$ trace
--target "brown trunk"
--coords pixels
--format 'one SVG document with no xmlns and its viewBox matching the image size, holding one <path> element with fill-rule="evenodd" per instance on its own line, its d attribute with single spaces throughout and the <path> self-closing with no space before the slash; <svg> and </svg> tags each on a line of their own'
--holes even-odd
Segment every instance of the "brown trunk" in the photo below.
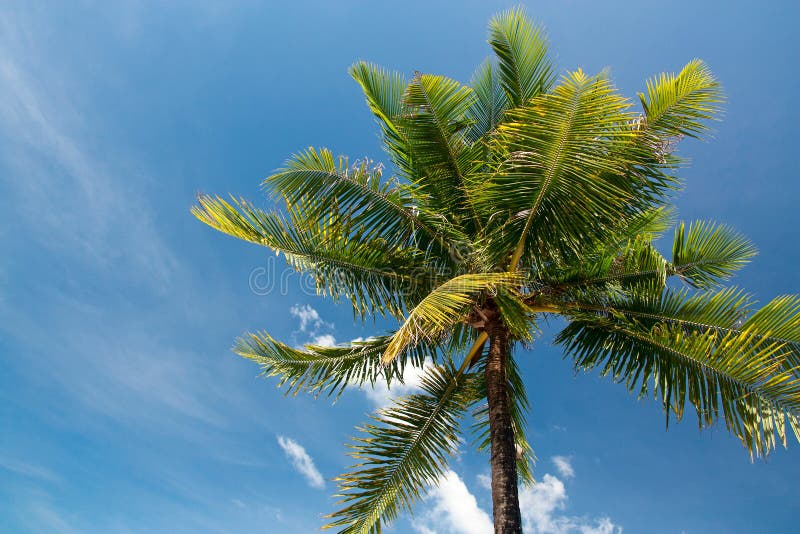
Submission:
<svg viewBox="0 0 800 534">
<path fill-rule="evenodd" d="M 485 374 L 486 381 L 491 441 L 491 480 L 495 534 L 522 534 L 522 529 L 518 495 L 518 486 L 516 462 L 516 449 L 510 411 L 510 402 L 508 392 L 506 368 L 509 346 L 508 331 L 501 319 L 495 319 L 486 324 L 486 331 L 489 336 L 489 351 Z"/>
</svg>

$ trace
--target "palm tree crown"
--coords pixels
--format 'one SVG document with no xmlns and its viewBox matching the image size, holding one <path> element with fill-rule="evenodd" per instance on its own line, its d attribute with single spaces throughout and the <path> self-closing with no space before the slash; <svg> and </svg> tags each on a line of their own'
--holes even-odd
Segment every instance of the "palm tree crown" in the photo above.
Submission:
<svg viewBox="0 0 800 534">
<path fill-rule="evenodd" d="M 558 313 L 568 324 L 555 338 L 578 369 L 598 369 L 638 395 L 653 394 L 677 420 L 689 402 L 703 428 L 721 419 L 753 455 L 764 455 L 787 438 L 787 425 L 800 436 L 800 297 L 779 297 L 753 313 L 755 299 L 742 290 L 719 286 L 756 253 L 752 243 L 728 227 L 708 222 L 677 223 L 671 256 L 661 255 L 653 244 L 673 223 L 668 196 L 679 186 L 676 144 L 684 137 L 701 138 L 723 101 L 720 85 L 702 61 L 692 60 L 678 73 L 651 78 L 638 96 L 641 111 L 615 89 L 605 72 L 591 76 L 579 70 L 557 76 L 548 55 L 544 34 L 517 8 L 491 19 L 488 39 L 495 56 L 479 66 L 468 86 L 442 76 L 416 73 L 409 79 L 362 61 L 350 69 L 379 125 L 394 175 L 386 178 L 383 167 L 311 148 L 296 155 L 263 183 L 284 204 L 280 211 L 264 211 L 243 200 L 201 195 L 193 213 L 212 228 L 283 253 L 290 265 L 313 276 L 320 294 L 350 301 L 357 316 L 391 316 L 400 324 L 391 334 L 343 346 L 292 348 L 261 332 L 239 339 L 234 351 L 257 362 L 290 391 L 337 396 L 346 388 L 401 380 L 405 368 L 429 361 L 420 392 L 397 400 L 394 406 L 378 412 L 352 444 L 356 466 L 339 478 L 341 505 L 328 526 L 343 532 L 376 532 L 414 504 L 445 470 L 466 415 L 472 411 L 476 447 L 491 450 L 496 531 L 518 533 L 517 477 L 532 482 L 531 451 L 525 437 L 526 393 L 511 348 L 533 341 L 541 317 Z"/>
</svg>

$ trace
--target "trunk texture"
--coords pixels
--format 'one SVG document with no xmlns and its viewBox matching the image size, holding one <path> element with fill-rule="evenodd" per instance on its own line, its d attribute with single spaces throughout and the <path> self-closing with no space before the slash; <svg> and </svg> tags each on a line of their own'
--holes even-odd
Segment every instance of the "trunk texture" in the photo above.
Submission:
<svg viewBox="0 0 800 534">
<path fill-rule="evenodd" d="M 511 421 L 506 368 L 509 346 L 508 331 L 500 318 L 488 322 L 485 329 L 489 337 L 489 353 L 485 372 L 491 440 L 491 478 L 494 524 L 495 534 L 522 534 L 522 528 L 518 494 L 518 487 L 515 438 Z"/>
</svg>

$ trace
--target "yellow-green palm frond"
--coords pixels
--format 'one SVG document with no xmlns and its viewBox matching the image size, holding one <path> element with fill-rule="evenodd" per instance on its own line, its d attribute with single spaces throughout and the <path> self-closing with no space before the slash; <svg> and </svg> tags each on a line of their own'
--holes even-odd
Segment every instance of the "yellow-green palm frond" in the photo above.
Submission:
<svg viewBox="0 0 800 534">
<path fill-rule="evenodd" d="M 700 59 L 693 59 L 677 75 L 670 73 L 663 73 L 647 81 L 647 92 L 638 94 L 645 113 L 646 128 L 656 135 L 667 138 L 679 136 L 698 137 L 708 130 L 707 121 L 718 117 L 724 98 L 721 86 L 706 65 Z"/>
<path fill-rule="evenodd" d="M 589 252 L 567 263 L 554 263 L 539 272 L 535 285 L 539 293 L 569 299 L 573 291 L 595 291 L 620 287 L 627 290 L 638 287 L 640 292 L 649 286 L 651 295 L 659 296 L 666 283 L 666 278 L 676 276 L 695 288 L 708 289 L 717 287 L 719 283 L 730 278 L 738 269 L 747 264 L 756 251 L 754 246 L 747 238 L 727 227 L 707 222 L 695 222 L 689 225 L 681 223 L 676 227 L 671 261 L 667 261 L 654 247 L 652 239 L 659 234 L 643 233 L 621 246 L 612 240 L 594 252 Z M 662 230 L 663 224 L 657 223 L 655 229 Z M 632 230 L 643 230 L 646 228 L 633 226 Z"/>
<path fill-rule="evenodd" d="M 676 227 L 673 250 L 672 268 L 676 274 L 694 287 L 703 288 L 715 287 L 720 281 L 727 280 L 739 269 L 746 265 L 756 253 L 755 247 L 750 240 L 726 226 L 698 220 L 687 227 L 683 222 Z"/>
<path fill-rule="evenodd" d="M 425 213 L 420 210 L 408 187 L 402 187 L 393 180 L 383 180 L 383 168 L 363 160 L 351 165 L 349 159 L 343 156 L 335 157 L 329 150 L 310 148 L 290 158 L 283 168 L 266 179 L 263 185 L 284 199 L 290 207 L 301 204 L 304 217 L 310 220 L 334 217 L 341 218 L 362 237 L 379 237 L 388 241 L 406 244 L 412 241 L 423 247 L 438 243 L 443 246 L 444 236 L 424 219 Z"/>
<path fill-rule="evenodd" d="M 476 142 L 486 135 L 494 131 L 501 122 L 505 111 L 510 105 L 507 95 L 500 84 L 498 68 L 491 60 L 487 59 L 477 69 L 469 82 L 475 93 L 475 100 L 468 112 L 468 117 L 472 123 L 468 132 L 467 137 L 470 142 Z"/>
<path fill-rule="evenodd" d="M 555 79 L 553 66 L 548 56 L 548 47 L 546 38 L 542 29 L 535 26 L 529 18 L 523 8 L 517 7 L 499 14 L 491 19 L 489 26 L 489 43 L 497 56 L 500 83 L 512 106 L 520 106 L 540 94 L 548 91 Z"/>
<path fill-rule="evenodd" d="M 373 418 L 374 423 L 360 428 L 365 437 L 354 438 L 351 454 L 356 461 L 352 471 L 338 478 L 342 508 L 328 517 L 333 521 L 324 528 L 337 528 L 340 534 L 380 534 L 383 525 L 392 522 L 402 510 L 411 511 L 412 507 L 424 494 L 425 488 L 435 483 L 444 472 L 449 457 L 457 450 L 460 419 L 474 397 L 476 374 L 459 374 L 452 365 L 432 366 L 423 376 L 421 386 L 424 392 L 398 399 L 392 407 L 380 411 Z"/>
<path fill-rule="evenodd" d="M 408 141 L 401 130 L 398 122 L 403 113 L 403 99 L 408 83 L 403 75 L 363 61 L 354 64 L 349 71 L 351 75 L 361 87 L 364 93 L 368 106 L 375 116 L 381 129 L 384 147 L 394 164 L 405 176 L 413 176 L 415 172 Z"/>
<path fill-rule="evenodd" d="M 623 316 L 636 321 L 648 329 L 659 323 L 667 323 L 687 330 L 714 331 L 723 335 L 748 332 L 756 339 L 782 345 L 782 353 L 785 357 L 784 368 L 800 374 L 800 296 L 779 296 L 751 314 L 756 307 L 755 298 L 736 288 L 725 288 L 700 292 L 692 294 L 685 290 L 667 290 L 659 299 L 643 298 L 635 294 L 626 296 L 618 294 L 601 302 L 589 300 L 574 303 L 575 309 L 600 313 Z"/>
<path fill-rule="evenodd" d="M 758 310 L 743 323 L 741 328 L 757 332 L 768 340 L 785 344 L 787 349 L 786 358 L 786 368 L 792 370 L 800 377 L 800 296 L 794 295 L 784 295 L 775 298 Z"/>
<path fill-rule="evenodd" d="M 437 209 L 451 220 L 474 225 L 474 216 L 466 199 L 466 183 L 479 159 L 481 147 L 469 145 L 466 138 L 467 130 L 470 125 L 468 113 L 476 98 L 472 89 L 446 77 L 417 73 L 408 85 L 404 98 L 404 114 L 400 121 L 402 131 L 408 141 L 414 164 L 415 175 L 407 177 L 427 196 L 425 204 Z"/>
<path fill-rule="evenodd" d="M 513 259 L 518 261 L 527 250 L 544 262 L 585 249 L 587 244 L 608 233 L 608 228 L 640 200 L 631 195 L 631 179 L 626 172 L 628 161 L 622 156 L 624 147 L 633 134 L 626 124 L 631 118 L 629 101 L 620 96 L 605 75 L 592 76 L 576 71 L 566 76 L 550 93 L 539 95 L 521 107 L 508 111 L 496 134 L 493 150 L 505 160 L 476 196 L 484 213 L 497 219 L 498 214 L 504 214 L 507 219 L 497 232 L 499 249 L 514 250 Z"/>
<path fill-rule="evenodd" d="M 421 340 L 435 340 L 466 318 L 472 306 L 477 303 L 479 298 L 489 292 L 495 292 L 498 287 L 513 287 L 522 281 L 520 274 L 507 272 L 505 273 L 481 273 L 460 275 L 445 282 L 434 289 L 412 309 L 401 326 L 393 336 L 383 356 L 384 363 L 389 364 L 406 346 L 416 344 Z"/>
</svg>

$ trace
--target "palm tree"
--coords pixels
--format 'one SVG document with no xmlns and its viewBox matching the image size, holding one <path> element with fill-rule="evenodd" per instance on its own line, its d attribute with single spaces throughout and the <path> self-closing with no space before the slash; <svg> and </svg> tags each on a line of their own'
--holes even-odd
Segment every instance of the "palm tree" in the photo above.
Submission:
<svg viewBox="0 0 800 534">
<path fill-rule="evenodd" d="M 679 420 L 688 402 L 695 408 L 701 429 L 721 419 L 754 456 L 786 444 L 787 424 L 800 436 L 800 297 L 779 297 L 753 313 L 754 299 L 742 290 L 719 286 L 756 253 L 752 243 L 726 226 L 705 222 L 676 225 L 671 257 L 662 256 L 653 244 L 673 223 L 668 197 L 680 184 L 675 174 L 683 164 L 674 151 L 680 138 L 702 136 L 724 100 L 719 84 L 702 61 L 692 60 L 677 74 L 661 74 L 649 80 L 639 97 L 641 112 L 615 90 L 606 73 L 590 76 L 579 70 L 556 77 L 543 33 L 517 8 L 491 19 L 488 38 L 495 57 L 480 65 L 468 86 L 442 76 L 416 73 L 410 79 L 361 61 L 350 68 L 379 124 L 394 175 L 386 179 L 383 167 L 311 148 L 294 156 L 263 183 L 284 205 L 280 211 L 264 211 L 245 201 L 202 195 L 192 213 L 212 228 L 282 253 L 291 266 L 312 276 L 320 294 L 350 302 L 357 317 L 395 317 L 400 326 L 391 334 L 341 346 L 293 348 L 259 332 L 238 340 L 234 352 L 257 362 L 290 393 L 338 396 L 345 389 L 401 380 L 407 366 L 426 367 L 421 393 L 409 395 L 375 414 L 352 444 L 353 470 L 338 478 L 341 509 L 330 515 L 330 527 L 346 533 L 375 533 L 415 504 L 443 473 L 470 410 L 476 448 L 490 451 L 494 523 L 497 534 L 522 532 L 517 482 L 532 483 L 531 449 L 525 437 L 528 398 L 516 362 L 518 346 L 529 347 L 543 318 L 560 315 L 567 325 L 555 338 L 579 370 L 598 370 L 638 395 L 652 394 Z"/>
</svg>

